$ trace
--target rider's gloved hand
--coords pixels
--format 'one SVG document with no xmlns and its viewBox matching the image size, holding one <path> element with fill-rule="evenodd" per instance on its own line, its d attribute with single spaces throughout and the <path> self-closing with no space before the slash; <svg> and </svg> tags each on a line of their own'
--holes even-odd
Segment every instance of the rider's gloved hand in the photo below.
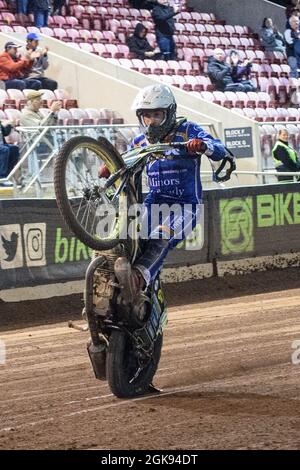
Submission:
<svg viewBox="0 0 300 470">
<path fill-rule="evenodd" d="M 188 151 L 188 153 L 194 154 L 197 153 L 201 154 L 205 152 L 207 150 L 207 146 L 205 142 L 201 139 L 196 139 L 196 138 L 189 141 L 188 141 L 186 146 Z"/>
<path fill-rule="evenodd" d="M 101 178 L 109 178 L 110 174 L 110 172 L 106 164 L 103 164 L 99 167 L 98 172 L 98 177 Z"/>
</svg>

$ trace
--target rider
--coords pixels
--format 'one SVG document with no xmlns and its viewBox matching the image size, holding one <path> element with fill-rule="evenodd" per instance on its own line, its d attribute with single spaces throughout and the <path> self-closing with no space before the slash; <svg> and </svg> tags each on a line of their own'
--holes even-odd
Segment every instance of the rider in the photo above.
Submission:
<svg viewBox="0 0 300 470">
<path fill-rule="evenodd" d="M 157 157 L 153 155 L 148 161 L 146 168 L 148 178 L 149 192 L 144 202 L 148 212 L 154 204 L 179 204 L 183 207 L 187 205 L 193 208 L 184 212 L 178 217 L 171 217 L 165 220 L 150 233 L 143 253 L 132 267 L 125 257 L 117 258 L 115 265 L 115 271 L 118 281 L 123 287 L 123 297 L 131 304 L 139 292 L 150 283 L 161 269 L 168 251 L 189 235 L 195 226 L 202 192 L 200 173 L 200 157 L 203 153 L 212 160 L 217 161 L 222 160 L 226 154 L 225 147 L 221 142 L 205 132 L 199 125 L 183 118 L 176 118 L 176 101 L 170 88 L 164 85 L 152 85 L 140 90 L 131 108 L 136 111 L 142 134 L 135 138 L 131 147 L 143 147 L 150 144 L 161 143 L 188 142 L 182 149 L 175 149 Z M 109 177 L 108 168 L 104 165 L 100 168 L 99 177 Z M 187 214 L 190 218 L 190 222 L 182 230 L 183 218 Z M 178 229 L 181 234 L 178 238 Z"/>
</svg>

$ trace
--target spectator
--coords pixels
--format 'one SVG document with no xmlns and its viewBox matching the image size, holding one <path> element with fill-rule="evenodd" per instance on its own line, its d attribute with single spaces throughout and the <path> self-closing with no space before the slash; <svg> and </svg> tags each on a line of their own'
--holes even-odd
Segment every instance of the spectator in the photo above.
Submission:
<svg viewBox="0 0 300 470">
<path fill-rule="evenodd" d="M 179 7 L 176 6 L 172 7 L 169 4 L 169 0 L 157 0 L 157 5 L 153 7 L 152 13 L 152 17 L 155 24 L 155 29 L 157 42 L 164 59 L 167 60 L 176 60 L 176 51 L 175 42 L 173 37 L 175 30 L 175 23 L 174 16 L 178 14 L 180 11 Z"/>
<path fill-rule="evenodd" d="M 300 18 L 300 3 L 298 3 L 298 5 L 296 7 L 292 5 L 291 9 L 289 11 L 289 15 L 287 19 L 286 25 L 286 29 L 288 29 L 290 28 L 290 24 L 289 21 L 290 17 L 295 16 L 299 18 Z"/>
<path fill-rule="evenodd" d="M 242 85 L 247 92 L 256 91 L 256 89 L 250 79 L 251 70 L 252 66 L 252 62 L 250 59 L 246 59 L 243 63 L 239 58 L 238 51 L 234 50 L 231 50 L 229 56 L 229 64 L 231 68 L 231 76 L 234 83 L 238 83 Z"/>
<path fill-rule="evenodd" d="M 49 112 L 45 117 L 41 112 L 42 102 L 42 98 L 43 92 L 39 91 L 32 91 L 27 94 L 27 106 L 21 110 L 20 125 L 24 127 L 52 126 L 56 126 L 58 122 L 58 112 L 61 107 L 60 101 L 52 102 Z M 41 157 L 49 154 L 49 148 L 52 152 L 54 148 L 54 140 L 52 135 L 47 132 L 47 133 L 39 143 L 35 149 L 37 156 Z M 34 173 L 36 169 L 32 168 L 28 171 Z"/>
<path fill-rule="evenodd" d="M 33 0 L 32 2 L 32 6 L 34 17 L 34 23 L 37 28 L 46 27 L 48 26 L 48 20 L 50 9 L 51 9 L 50 0 Z"/>
<path fill-rule="evenodd" d="M 25 23 L 27 18 L 28 2 L 28 0 L 17 0 L 16 3 L 16 18 L 19 20 L 20 24 L 24 26 Z"/>
<path fill-rule="evenodd" d="M 273 22 L 271 18 L 264 18 L 261 30 L 260 36 L 262 43 L 266 50 L 271 52 L 276 51 L 284 53 L 286 52 L 284 44 L 284 39 L 282 35 L 278 32 L 277 27 L 273 25 Z"/>
<path fill-rule="evenodd" d="M 292 16 L 296 16 L 296 17 L 300 18 L 300 10 L 297 8 L 296 8 L 292 10 L 291 13 L 290 17 L 289 18 Z M 289 19 L 288 19 L 286 23 L 286 29 L 290 28 Z"/>
<path fill-rule="evenodd" d="M 5 178 L 8 176 L 18 161 L 19 159 L 19 150 L 18 146 L 6 143 L 5 139 L 10 133 L 15 123 L 11 122 L 1 122 L 0 125 L 0 179 Z M 9 187 L 14 186 L 9 182 L 2 182 L 0 185 L 2 187 Z"/>
<path fill-rule="evenodd" d="M 36 52 L 27 52 L 22 60 L 17 54 L 17 50 L 20 46 L 10 41 L 5 44 L 5 50 L 0 55 L 0 78 L 5 84 L 5 89 L 13 88 L 23 90 L 24 88 L 28 88 L 38 90 L 42 87 L 39 81 L 31 78 L 26 78 L 26 75 L 30 69 L 34 61 L 38 56 Z"/>
<path fill-rule="evenodd" d="M 129 0 L 129 4 L 134 8 L 141 9 L 145 9 L 152 10 L 157 3 L 157 1 L 155 0 Z"/>
<path fill-rule="evenodd" d="M 151 59 L 156 60 L 160 58 L 160 52 L 158 48 L 154 49 L 149 43 L 146 37 L 148 31 L 146 27 L 142 23 L 138 23 L 135 28 L 134 34 L 128 38 L 127 42 L 130 52 L 134 53 L 138 59 L 144 60 L 145 59 Z"/>
<path fill-rule="evenodd" d="M 58 116 L 57 114 L 61 107 L 61 101 L 56 101 L 52 102 L 49 113 L 45 118 L 40 111 L 42 104 L 42 99 L 43 91 L 30 91 L 27 95 L 27 106 L 21 110 L 21 114 L 20 121 L 20 125 L 25 127 L 46 126 L 57 125 Z"/>
<path fill-rule="evenodd" d="M 39 48 L 39 43 L 40 37 L 35 33 L 29 33 L 26 38 L 27 42 L 26 46 L 20 50 L 22 56 L 32 52 L 37 52 L 39 55 L 34 61 L 31 68 L 28 73 L 28 77 L 39 81 L 42 89 L 48 89 L 53 91 L 57 89 L 58 85 L 56 81 L 51 79 L 44 76 L 44 71 L 48 68 L 49 64 L 48 55 L 48 46 L 43 49 Z"/>
<path fill-rule="evenodd" d="M 291 4 L 287 6 L 286 10 L 286 14 L 287 20 L 292 16 L 293 16 L 296 10 L 298 10 L 300 14 L 300 1 L 298 0 L 291 0 L 290 3 Z"/>
<path fill-rule="evenodd" d="M 27 13 L 29 14 L 33 14 L 34 2 L 34 0 L 28 0 Z"/>
<path fill-rule="evenodd" d="M 287 129 L 280 129 L 278 135 L 278 139 L 275 144 L 272 151 L 272 155 L 274 160 L 276 171 L 281 172 L 300 172 L 300 161 L 298 158 L 297 152 L 288 144 L 289 135 Z M 278 176 L 278 181 L 292 181 L 294 177 L 290 176 Z"/>
<path fill-rule="evenodd" d="M 286 29 L 284 36 L 286 43 L 286 51 L 287 55 L 288 63 L 291 69 L 290 76 L 298 79 L 298 69 L 300 69 L 300 40 L 299 21 L 299 17 L 292 16 L 289 20 L 290 28 Z"/>
<path fill-rule="evenodd" d="M 209 58 L 208 65 L 208 74 L 217 91 L 235 91 L 245 91 L 243 92 L 252 91 L 253 84 L 250 88 L 246 83 L 245 87 L 242 82 L 238 83 L 235 83 L 232 76 L 232 67 L 225 62 L 225 53 L 222 49 L 216 48 L 214 52 L 213 56 Z"/>
<path fill-rule="evenodd" d="M 299 108 L 300 104 L 300 86 L 298 86 L 292 93 L 290 97 L 290 101 L 288 105 L 288 107 L 290 107 Z"/>
<path fill-rule="evenodd" d="M 53 3 L 53 15 L 62 15 L 62 8 L 66 6 L 66 0 L 54 0 Z"/>
</svg>

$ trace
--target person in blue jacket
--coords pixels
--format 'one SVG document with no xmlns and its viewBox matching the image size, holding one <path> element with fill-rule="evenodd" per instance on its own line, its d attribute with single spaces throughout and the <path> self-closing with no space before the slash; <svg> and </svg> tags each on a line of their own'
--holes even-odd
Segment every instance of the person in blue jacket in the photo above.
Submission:
<svg viewBox="0 0 300 470">
<path fill-rule="evenodd" d="M 3 179 L 7 177 L 17 163 L 20 155 L 18 145 L 6 144 L 5 138 L 9 135 L 12 130 L 13 125 L 9 122 L 3 123 L 5 122 L 0 122 L 0 179 Z M 0 187 L 10 187 L 14 185 L 10 182 L 6 181 L 0 183 Z"/>
<path fill-rule="evenodd" d="M 219 161 L 225 157 L 227 152 L 220 140 L 214 138 L 196 123 L 176 117 L 176 103 L 174 95 L 167 85 L 152 85 L 141 90 L 136 97 L 133 106 L 139 121 L 142 133 L 133 140 L 132 147 L 141 147 L 157 143 L 187 142 L 185 147 L 170 150 L 163 155 L 149 157 L 146 169 L 148 178 L 149 192 L 144 202 L 149 230 L 148 238 L 141 256 L 132 267 L 125 257 L 117 258 L 115 265 L 115 272 L 119 282 L 123 286 L 122 295 L 129 303 L 133 302 L 138 293 L 148 285 L 162 268 L 163 262 L 168 252 L 189 235 L 196 226 L 201 205 L 202 191 L 200 175 L 200 157 L 203 153 L 212 160 Z M 151 225 L 152 210 L 155 204 L 160 207 L 164 204 L 170 207 L 175 204 L 179 205 L 183 210 L 169 215 L 156 226 Z M 108 177 L 107 167 L 103 166 L 99 173 L 99 177 Z"/>
</svg>

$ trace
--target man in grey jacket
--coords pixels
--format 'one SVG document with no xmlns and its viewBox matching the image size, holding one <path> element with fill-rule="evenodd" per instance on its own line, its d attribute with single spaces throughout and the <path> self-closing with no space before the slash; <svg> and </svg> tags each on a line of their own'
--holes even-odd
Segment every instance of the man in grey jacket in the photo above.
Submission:
<svg viewBox="0 0 300 470">
<path fill-rule="evenodd" d="M 27 95 L 27 106 L 22 109 L 20 119 L 20 126 L 25 127 L 54 126 L 58 125 L 58 112 L 61 107 L 61 101 L 53 101 L 48 111 L 44 114 L 40 111 L 42 104 L 42 99 L 43 91 L 30 91 Z M 54 141 L 52 133 L 48 131 L 36 148 L 38 157 L 47 154 L 54 149 Z M 36 137 L 39 132 L 37 129 L 30 137 Z"/>
<path fill-rule="evenodd" d="M 61 107 L 60 101 L 56 101 L 52 102 L 49 112 L 45 117 L 40 110 L 42 103 L 42 98 L 43 92 L 34 90 L 27 93 L 27 106 L 21 110 L 21 114 L 20 121 L 20 125 L 25 127 L 27 126 L 31 127 L 38 126 L 53 126 L 57 125 L 58 118 L 57 114 Z"/>
<path fill-rule="evenodd" d="M 30 78 L 40 81 L 42 89 L 47 89 L 53 91 L 57 89 L 58 85 L 56 81 L 51 79 L 44 76 L 45 70 L 49 67 L 48 46 L 43 49 L 39 47 L 39 43 L 40 37 L 35 33 L 29 33 L 26 37 L 27 45 L 21 49 L 21 55 L 24 56 L 29 52 L 33 51 L 39 53 L 39 56 L 35 59 L 31 68 L 28 74 L 28 78 Z"/>
</svg>

